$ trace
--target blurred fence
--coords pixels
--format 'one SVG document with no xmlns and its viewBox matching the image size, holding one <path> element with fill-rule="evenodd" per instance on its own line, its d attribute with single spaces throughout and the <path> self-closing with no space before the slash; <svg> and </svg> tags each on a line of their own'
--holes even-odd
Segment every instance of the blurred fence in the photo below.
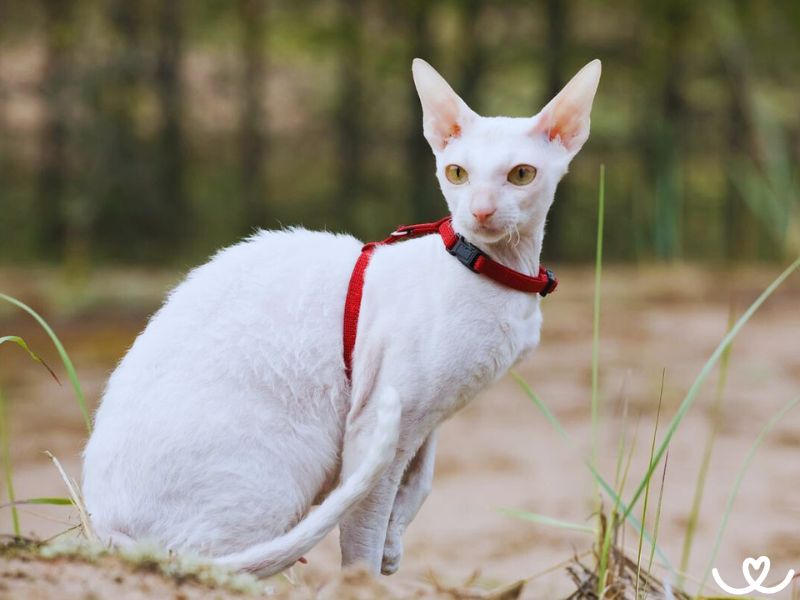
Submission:
<svg viewBox="0 0 800 600">
<path fill-rule="evenodd" d="M 46 260 L 86 266 L 98 262 L 191 263 L 256 228 L 296 224 L 379 237 L 396 224 L 433 218 L 445 211 L 433 174 L 433 158 L 421 135 L 421 115 L 410 77 L 410 60 L 420 55 L 436 66 L 478 113 L 533 115 L 582 64 L 597 56 L 604 61 L 604 74 L 594 111 L 592 136 L 561 188 L 552 213 L 545 248 L 548 260 L 586 260 L 593 255 L 598 165 L 605 162 L 608 172 L 606 253 L 615 260 L 684 259 L 775 260 L 800 251 L 800 169 L 800 3 L 674 0 L 667 2 L 564 0 L 523 1 L 233 0 L 13 0 L 0 4 L 0 262 Z"/>
</svg>

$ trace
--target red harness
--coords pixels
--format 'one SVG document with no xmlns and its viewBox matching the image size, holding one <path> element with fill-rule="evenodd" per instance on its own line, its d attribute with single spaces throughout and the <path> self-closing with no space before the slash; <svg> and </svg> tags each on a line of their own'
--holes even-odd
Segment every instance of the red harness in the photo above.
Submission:
<svg viewBox="0 0 800 600">
<path fill-rule="evenodd" d="M 405 239 L 437 233 L 441 236 L 447 251 L 473 272 L 484 275 L 505 286 L 522 292 L 535 293 L 545 296 L 556 289 L 558 282 L 552 271 L 541 266 L 536 277 L 530 276 L 506 267 L 492 259 L 476 246 L 467 241 L 453 230 L 452 218 L 448 216 L 435 222 L 400 227 L 384 240 L 365 244 L 353 270 L 349 284 L 344 312 L 343 333 L 344 360 L 346 376 L 350 380 L 352 372 L 352 355 L 355 344 L 366 269 L 376 246 L 392 244 Z"/>
</svg>

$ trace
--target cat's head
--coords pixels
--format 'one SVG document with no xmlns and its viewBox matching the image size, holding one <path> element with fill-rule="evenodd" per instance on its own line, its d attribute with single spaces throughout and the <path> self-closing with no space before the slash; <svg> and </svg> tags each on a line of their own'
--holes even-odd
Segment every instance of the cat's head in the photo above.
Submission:
<svg viewBox="0 0 800 600">
<path fill-rule="evenodd" d="M 414 59 L 412 67 L 414 80 L 423 108 L 423 130 L 436 158 L 436 174 L 457 228 L 473 240 L 490 244 L 514 235 L 541 231 L 558 183 L 567 170 L 569 163 L 588 138 L 590 127 L 590 111 L 601 73 L 601 61 L 594 60 L 581 69 L 554 99 L 537 114 L 529 118 L 482 117 L 470 109 L 434 68 L 421 59 Z"/>
</svg>

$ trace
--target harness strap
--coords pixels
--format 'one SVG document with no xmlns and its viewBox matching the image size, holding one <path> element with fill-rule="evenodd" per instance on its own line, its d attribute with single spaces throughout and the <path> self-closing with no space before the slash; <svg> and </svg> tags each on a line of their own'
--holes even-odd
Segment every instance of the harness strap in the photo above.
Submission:
<svg viewBox="0 0 800 600">
<path fill-rule="evenodd" d="M 364 247 L 356 263 L 351 276 L 348 288 L 345 306 L 343 326 L 344 358 L 345 373 L 349 382 L 352 378 L 352 355 L 356 340 L 365 273 L 370 260 L 377 244 L 371 243 Z"/>
<path fill-rule="evenodd" d="M 435 222 L 402 226 L 380 242 L 371 242 L 364 245 L 355 265 L 350 278 L 344 310 L 343 327 L 343 345 L 345 373 L 349 382 L 352 376 L 352 357 L 357 336 L 358 324 L 366 270 L 376 247 L 382 245 L 389 245 L 407 239 L 437 233 L 442 237 L 446 250 L 473 272 L 484 275 L 507 287 L 527 293 L 537 293 L 544 297 L 556 289 L 558 281 L 552 271 L 540 266 L 538 276 L 531 276 L 511 269 L 495 261 L 479 248 L 454 231 L 452 224 L 452 218 L 448 216 Z"/>
</svg>

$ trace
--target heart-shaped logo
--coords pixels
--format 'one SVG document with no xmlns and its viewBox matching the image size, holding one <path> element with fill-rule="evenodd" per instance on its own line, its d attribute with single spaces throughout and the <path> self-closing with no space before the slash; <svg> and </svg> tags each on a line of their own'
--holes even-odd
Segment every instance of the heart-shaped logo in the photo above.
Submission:
<svg viewBox="0 0 800 600">
<path fill-rule="evenodd" d="M 790 569 L 781 583 L 772 587 L 762 585 L 769 573 L 771 565 L 770 559 L 766 556 L 761 556 L 757 558 L 750 557 L 745 559 L 742 564 L 742 571 L 744 578 L 749 585 L 742 588 L 735 588 L 730 586 L 723 581 L 717 568 L 712 569 L 712 575 L 719 587 L 730 594 L 737 595 L 744 595 L 754 591 L 758 591 L 765 594 L 775 594 L 787 587 L 795 575 L 795 571 Z"/>
<path fill-rule="evenodd" d="M 771 564 L 770 559 L 766 556 L 761 556 L 756 559 L 749 557 L 744 560 L 742 566 L 743 575 L 746 581 L 752 586 L 757 586 L 753 589 L 757 589 L 766 578 L 769 573 Z M 757 579 L 752 578 L 754 572 L 758 575 Z"/>
</svg>

